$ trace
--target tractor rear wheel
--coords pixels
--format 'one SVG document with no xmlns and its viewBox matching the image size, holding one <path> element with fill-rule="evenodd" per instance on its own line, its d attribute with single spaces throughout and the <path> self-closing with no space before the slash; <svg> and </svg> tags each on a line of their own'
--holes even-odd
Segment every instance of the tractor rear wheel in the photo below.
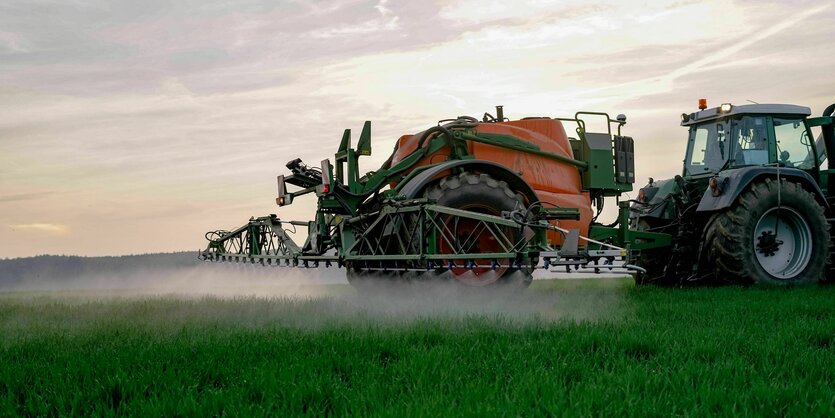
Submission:
<svg viewBox="0 0 835 418">
<path fill-rule="evenodd" d="M 816 201 L 814 196 L 799 184 L 782 179 L 779 184 L 775 180 L 766 179 L 753 185 L 741 194 L 732 208 L 715 216 L 706 235 L 712 238 L 708 250 L 708 262 L 712 262 L 715 274 L 718 278 L 739 283 L 782 285 L 815 282 L 822 279 L 829 254 L 829 232 L 823 209 Z"/>
<path fill-rule="evenodd" d="M 426 197 L 436 201 L 438 205 L 492 215 L 500 216 L 503 211 L 511 211 L 523 206 L 523 196 L 511 190 L 506 182 L 495 179 L 489 175 L 465 172 L 458 175 L 452 175 L 445 178 L 425 192 Z M 508 267 L 512 260 L 496 260 L 503 265 L 494 268 L 483 264 L 472 269 L 462 265 L 464 260 L 455 260 L 456 266 L 450 269 L 454 279 L 466 285 L 473 286 L 508 285 L 514 287 L 527 287 L 532 280 L 531 260 L 520 260 L 521 268 Z M 436 244 L 440 254 L 451 254 L 463 249 L 454 247 L 462 244 L 457 237 L 472 243 L 466 246 L 466 252 L 479 253 L 505 252 L 503 245 L 489 230 L 476 221 L 462 218 L 448 217 L 441 221 L 456 237 L 454 244 L 440 238 Z M 499 232 L 516 243 L 520 238 L 521 232 L 520 228 L 499 227 Z"/>
</svg>

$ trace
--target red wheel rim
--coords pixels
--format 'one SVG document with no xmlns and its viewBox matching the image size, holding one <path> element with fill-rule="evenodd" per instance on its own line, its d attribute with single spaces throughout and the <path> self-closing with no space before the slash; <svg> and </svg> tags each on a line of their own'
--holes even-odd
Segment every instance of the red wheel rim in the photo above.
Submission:
<svg viewBox="0 0 835 418">
<path fill-rule="evenodd" d="M 473 240 L 472 233 L 477 230 L 479 236 L 472 245 L 468 247 L 468 252 L 475 253 L 486 253 L 505 252 L 501 245 L 489 231 L 479 221 L 463 218 L 456 219 L 448 218 L 444 223 L 453 234 L 462 239 L 469 237 Z M 474 286 L 485 286 L 495 282 L 507 271 L 508 266 L 499 266 L 493 269 L 486 260 L 472 260 L 481 265 L 471 269 L 464 265 L 466 260 L 443 260 L 444 265 L 448 266 L 451 261 L 456 265 L 449 271 L 457 281 Z M 481 205 L 475 204 L 458 208 L 491 215 L 497 215 L 495 209 Z M 438 243 L 439 254 L 452 254 L 456 252 L 452 245 L 445 239 L 440 239 Z"/>
</svg>

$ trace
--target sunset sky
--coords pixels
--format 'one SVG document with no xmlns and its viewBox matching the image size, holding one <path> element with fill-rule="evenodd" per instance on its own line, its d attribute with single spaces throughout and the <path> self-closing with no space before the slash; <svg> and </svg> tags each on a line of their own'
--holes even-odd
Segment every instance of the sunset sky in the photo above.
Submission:
<svg viewBox="0 0 835 418">
<path fill-rule="evenodd" d="M 237 227 L 250 217 L 276 213 L 284 219 L 306 219 L 313 213 L 312 201 L 280 209 L 275 206 L 275 175 L 285 173 L 284 163 L 298 156 L 312 164 L 334 155 L 344 128 L 360 129 L 364 120 L 372 120 L 374 156 L 360 161 L 364 170 L 376 169 L 388 156 L 397 137 L 425 129 L 441 119 L 463 115 L 479 116 L 501 103 L 509 117 L 573 115 L 578 109 L 627 114 L 627 132 L 636 139 L 638 187 L 649 177 L 664 178 L 680 173 L 686 133 L 678 124 L 680 113 L 693 111 L 702 96 L 714 106 L 724 102 L 792 103 L 811 107 L 816 116 L 835 99 L 835 7 L 826 1 L 655 1 L 633 2 L 543 1 L 213 1 L 129 1 L 6 0 L 0 3 L 0 258 L 50 254 L 105 255 L 188 250 L 205 247 L 204 231 Z"/>
</svg>

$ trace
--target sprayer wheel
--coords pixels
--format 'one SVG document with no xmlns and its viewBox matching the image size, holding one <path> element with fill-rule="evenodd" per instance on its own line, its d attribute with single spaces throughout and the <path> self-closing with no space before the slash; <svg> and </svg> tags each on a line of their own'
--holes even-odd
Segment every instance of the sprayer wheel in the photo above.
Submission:
<svg viewBox="0 0 835 418">
<path fill-rule="evenodd" d="M 821 205 L 817 203 L 814 196 L 799 184 L 782 179 L 779 184 L 774 180 L 768 178 L 754 184 L 740 195 L 733 207 L 717 215 L 707 234 L 713 238 L 709 244 L 708 259 L 712 264 L 717 277 L 739 283 L 782 285 L 815 282 L 821 280 L 828 260 L 830 239 L 827 223 Z"/>
<path fill-rule="evenodd" d="M 492 215 L 500 216 L 503 211 L 511 211 L 523 206 L 524 202 L 522 195 L 511 190 L 506 182 L 495 179 L 489 175 L 465 172 L 457 175 L 450 175 L 426 190 L 425 197 L 436 201 L 438 205 Z M 501 266 L 493 270 L 490 266 L 467 268 L 459 260 L 458 265 L 450 270 L 454 278 L 459 282 L 469 286 L 497 286 L 504 285 L 516 287 L 527 287 L 532 279 L 530 266 L 516 269 Z M 476 253 L 504 252 L 500 243 L 476 221 L 472 220 L 449 217 L 441 221 L 458 237 L 462 237 L 462 241 L 475 241 L 472 245 L 467 246 L 466 251 Z M 440 240 L 436 243 L 440 254 L 455 253 L 454 245 L 460 245 L 461 241 L 452 244 L 446 240 Z M 515 242 L 520 238 L 520 231 L 516 228 L 504 228 L 500 231 Z M 530 265 L 531 260 L 524 260 L 523 265 Z M 473 239 L 473 234 L 482 237 Z"/>
</svg>

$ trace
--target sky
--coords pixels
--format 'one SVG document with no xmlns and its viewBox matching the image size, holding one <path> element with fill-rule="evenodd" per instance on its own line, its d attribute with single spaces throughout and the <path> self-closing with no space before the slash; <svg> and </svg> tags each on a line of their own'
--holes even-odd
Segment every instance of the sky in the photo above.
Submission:
<svg viewBox="0 0 835 418">
<path fill-rule="evenodd" d="M 5 0 L 0 5 L 0 259 L 45 254 L 114 255 L 202 249 L 206 230 L 237 228 L 250 217 L 276 213 L 283 219 L 309 219 L 314 209 L 312 199 L 279 209 L 275 204 L 275 175 L 285 173 L 284 163 L 299 156 L 313 165 L 334 155 L 344 128 L 360 129 L 364 120 L 372 121 L 374 155 L 360 160 L 362 170 L 374 170 L 387 158 L 400 134 L 419 132 L 441 119 L 464 115 L 478 116 L 504 104 L 506 117 L 570 116 L 580 109 L 628 115 L 626 132 L 636 140 L 637 189 L 648 177 L 667 178 L 680 173 L 686 137 L 678 115 L 695 110 L 700 97 L 711 103 L 792 103 L 811 107 L 815 116 L 835 100 L 835 57 L 830 46 L 835 34 L 835 7 L 826 1 L 493 1 L 489 0 L 411 1 L 382 0 L 310 1 L 147 1 Z"/>
</svg>

